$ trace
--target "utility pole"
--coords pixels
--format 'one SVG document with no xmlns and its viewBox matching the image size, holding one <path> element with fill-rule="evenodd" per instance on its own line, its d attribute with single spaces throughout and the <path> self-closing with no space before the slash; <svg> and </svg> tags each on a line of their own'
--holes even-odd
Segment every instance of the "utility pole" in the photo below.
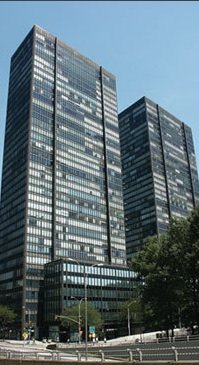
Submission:
<svg viewBox="0 0 199 365">
<path fill-rule="evenodd" d="M 129 311 L 130 304 L 131 306 L 134 302 L 135 304 L 135 300 L 131 301 L 131 302 L 127 304 L 127 314 L 128 328 L 128 336 L 132 335 L 131 334 L 130 319 L 130 309 Z"/>
<path fill-rule="evenodd" d="M 83 264 L 84 266 L 84 292 L 85 310 L 85 359 L 87 362 L 88 358 L 88 320 L 87 303 L 87 280 L 88 274 L 86 271 L 86 265 L 74 259 L 70 258 L 68 258 L 68 261 L 76 262 L 79 265 Z M 105 265 L 102 263 L 98 263 L 90 266 L 91 267 L 97 267 L 95 266 L 100 267 Z"/>
<path fill-rule="evenodd" d="M 70 298 L 77 300 L 79 302 L 78 305 L 78 318 L 79 322 L 78 325 L 79 337 L 78 335 L 79 339 L 79 345 L 81 342 L 81 334 L 80 336 L 81 328 L 81 305 L 82 301 L 86 298 L 81 298 L 80 300 L 77 298 L 73 296 Z"/>
<path fill-rule="evenodd" d="M 128 336 L 130 336 L 130 317 L 129 304 L 127 307 L 128 323 Z"/>
<path fill-rule="evenodd" d="M 85 359 L 87 362 L 88 356 L 88 318 L 87 313 L 88 315 L 87 310 L 87 276 L 85 268 L 85 264 L 84 267 L 84 292 L 85 308 Z"/>
</svg>

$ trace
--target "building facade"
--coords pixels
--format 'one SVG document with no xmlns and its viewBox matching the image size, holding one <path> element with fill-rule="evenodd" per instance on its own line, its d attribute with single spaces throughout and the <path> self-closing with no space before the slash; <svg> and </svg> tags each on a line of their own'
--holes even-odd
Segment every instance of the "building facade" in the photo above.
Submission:
<svg viewBox="0 0 199 365">
<path fill-rule="evenodd" d="M 110 73 L 38 26 L 34 26 L 12 57 L 11 61 L 2 178 L 0 236 L 0 293 L 3 303 L 13 303 L 19 319 L 19 328 L 25 328 L 28 322 L 38 330 L 43 316 L 42 308 L 43 294 L 43 273 L 45 264 L 61 258 L 70 258 L 91 263 L 100 262 L 106 264 L 125 266 L 126 262 L 120 151 L 115 77 Z"/>
<path fill-rule="evenodd" d="M 145 244 L 148 236 L 159 235 L 166 231 L 171 217 L 186 217 L 199 202 L 199 190 L 198 177 L 194 147 L 191 129 L 171 114 L 147 98 L 143 97 L 135 103 L 123 111 L 119 115 L 119 120 L 121 151 L 123 175 L 123 185 L 126 239 L 127 255 L 128 259 Z"/>
<path fill-rule="evenodd" d="M 119 314 L 121 309 L 121 305 L 125 303 L 133 294 L 133 290 L 136 284 L 136 275 L 127 266 L 117 266 L 105 264 L 101 266 L 92 266 L 88 264 L 62 260 L 57 260 L 45 265 L 44 278 L 44 284 L 45 288 L 44 293 L 44 313 L 47 332 L 50 338 L 54 340 L 58 337 L 62 341 L 72 340 L 72 336 L 71 332 L 61 331 L 60 323 L 55 319 L 55 315 L 61 315 L 65 308 L 77 305 L 81 306 L 82 300 L 85 300 L 85 285 L 86 287 L 86 300 L 94 305 L 95 308 L 100 312 L 103 322 L 102 332 L 104 337 L 109 338 L 119 337 L 127 334 L 127 321 L 121 319 Z M 96 323 L 88 323 L 88 328 Z"/>
</svg>

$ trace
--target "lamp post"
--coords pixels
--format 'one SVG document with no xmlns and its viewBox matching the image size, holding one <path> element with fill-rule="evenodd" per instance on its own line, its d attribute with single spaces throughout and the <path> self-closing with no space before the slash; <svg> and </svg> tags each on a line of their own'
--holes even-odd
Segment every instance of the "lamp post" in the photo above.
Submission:
<svg viewBox="0 0 199 365">
<path fill-rule="evenodd" d="M 85 359 L 87 362 L 88 354 L 88 318 L 87 301 L 87 275 L 85 267 L 85 264 L 84 267 L 84 292 L 85 298 L 84 296 L 85 304 Z"/>
<path fill-rule="evenodd" d="M 88 273 L 86 272 L 85 263 L 84 265 L 84 292 L 85 310 L 85 359 L 87 362 L 88 356 L 88 319 L 87 302 L 87 279 Z M 74 259 L 70 258 L 66 259 L 69 261 L 75 262 L 79 265 L 83 264 Z M 103 266 L 103 263 L 97 263 L 99 264 L 94 264 L 90 266 L 91 268 L 97 266 Z"/>
<path fill-rule="evenodd" d="M 134 300 L 132 301 L 128 304 L 127 305 L 127 313 L 128 327 L 128 336 L 132 335 L 131 334 L 130 321 L 130 310 L 129 309 L 130 305 L 134 303 L 135 301 Z"/>
<path fill-rule="evenodd" d="M 130 316 L 129 305 L 127 305 L 127 309 L 128 321 L 128 336 L 130 336 Z"/>
<path fill-rule="evenodd" d="M 24 314 L 24 322 L 28 324 L 28 338 L 30 341 L 30 308 L 27 309 L 27 311 L 25 306 L 22 306 L 22 311 Z M 28 314 L 28 321 L 26 321 L 26 314 Z M 24 329 L 25 331 L 25 328 Z"/>
<path fill-rule="evenodd" d="M 85 264 L 84 266 L 84 284 L 85 300 L 85 359 L 87 362 L 88 344 L 88 319 L 87 302 L 87 280 L 88 274 L 85 269 Z M 103 266 L 103 263 L 97 263 L 99 264 L 94 264 L 90 266 L 91 268 L 94 267 L 98 266 Z"/>
<path fill-rule="evenodd" d="M 75 323 L 78 323 L 79 326 L 79 321 L 77 321 L 70 317 L 63 315 L 55 315 L 55 320 L 59 319 L 59 318 L 63 319 L 61 318 L 65 319 L 69 319 L 67 320 L 71 321 Z"/>
<path fill-rule="evenodd" d="M 30 329 L 30 309 L 29 307 L 27 311 L 28 315 L 28 338 L 30 341 L 30 334 L 31 336 Z"/>
<path fill-rule="evenodd" d="M 81 310 L 81 305 L 82 301 L 86 298 L 82 298 L 79 300 L 78 307 L 78 330 L 79 344 L 81 343 L 81 334 L 80 336 L 81 328 L 81 313 L 80 308 Z M 78 300 L 78 298 L 77 298 L 73 296 L 70 298 Z"/>
</svg>

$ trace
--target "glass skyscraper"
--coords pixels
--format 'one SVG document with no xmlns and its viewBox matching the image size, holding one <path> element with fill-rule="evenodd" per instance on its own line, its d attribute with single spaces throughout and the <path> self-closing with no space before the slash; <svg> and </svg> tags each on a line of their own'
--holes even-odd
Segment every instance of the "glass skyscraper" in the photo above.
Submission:
<svg viewBox="0 0 199 365">
<path fill-rule="evenodd" d="M 146 242 L 148 236 L 155 235 L 159 235 L 165 232 L 171 217 L 186 217 L 199 202 L 199 191 L 198 176 L 193 142 L 191 129 L 171 114 L 147 98 L 143 97 L 135 103 L 123 111 L 119 115 L 119 121 L 124 190 L 124 204 L 127 252 L 127 258 L 130 259 L 133 253 L 140 249 Z"/>
<path fill-rule="evenodd" d="M 0 220 L 0 293 L 2 302 L 14 304 L 22 330 L 28 321 L 38 328 L 42 314 L 40 304 L 42 302 L 43 270 L 45 264 L 54 260 L 70 258 L 91 263 L 99 262 L 114 265 L 126 266 L 121 167 L 115 77 L 107 71 L 65 44 L 49 33 L 35 25 L 11 58 L 11 62 L 3 164 Z"/>
</svg>

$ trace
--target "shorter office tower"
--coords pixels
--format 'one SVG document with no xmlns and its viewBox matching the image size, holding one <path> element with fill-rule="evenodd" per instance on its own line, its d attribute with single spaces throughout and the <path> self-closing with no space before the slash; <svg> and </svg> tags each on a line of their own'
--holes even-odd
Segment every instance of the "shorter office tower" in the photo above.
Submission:
<svg viewBox="0 0 199 365">
<path fill-rule="evenodd" d="M 127 259 L 131 258 L 134 252 L 143 247 L 149 236 L 162 234 L 166 231 L 171 217 L 186 217 L 199 202 L 199 189 L 197 168 L 191 129 L 185 124 L 156 104 L 147 98 L 143 97 L 135 103 L 123 111 L 119 115 L 119 123 L 122 163 L 125 222 L 127 255 Z"/>
<path fill-rule="evenodd" d="M 103 327 L 103 331 L 106 338 L 113 338 L 122 335 L 126 335 L 128 331 L 127 326 L 127 321 L 121 322 L 120 317 L 121 304 L 123 304 L 132 298 L 133 292 L 133 288 L 136 284 L 136 275 L 126 266 L 122 267 L 105 264 L 106 265 L 97 264 L 91 265 L 91 264 L 60 259 L 45 265 L 44 294 L 44 318 L 47 336 L 55 340 L 58 336 L 61 341 L 65 341 L 73 335 L 65 331 L 61 332 L 57 320 L 55 320 L 55 315 L 62 315 L 65 308 L 70 307 L 76 304 L 80 304 L 85 299 L 93 304 L 96 309 L 100 312 L 104 323 Z M 94 324 L 95 323 L 88 323 L 88 327 Z"/>
</svg>

